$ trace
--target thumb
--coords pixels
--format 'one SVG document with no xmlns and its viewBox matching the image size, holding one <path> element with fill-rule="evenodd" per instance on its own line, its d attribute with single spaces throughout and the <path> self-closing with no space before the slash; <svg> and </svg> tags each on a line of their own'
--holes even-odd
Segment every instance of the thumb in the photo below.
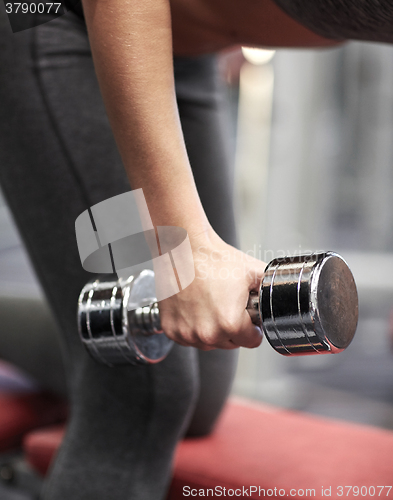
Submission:
<svg viewBox="0 0 393 500">
<path fill-rule="evenodd" d="M 248 287 L 249 291 L 258 291 L 260 286 L 261 280 L 263 279 L 265 270 L 267 265 L 265 262 L 254 259 L 248 267 L 247 274 Z"/>
</svg>

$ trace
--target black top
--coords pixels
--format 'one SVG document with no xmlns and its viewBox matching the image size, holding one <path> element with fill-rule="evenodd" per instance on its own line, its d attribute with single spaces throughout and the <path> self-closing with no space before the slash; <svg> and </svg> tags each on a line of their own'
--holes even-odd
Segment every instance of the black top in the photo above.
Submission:
<svg viewBox="0 0 393 500">
<path fill-rule="evenodd" d="M 81 0 L 63 0 L 63 3 L 67 10 L 71 10 L 77 14 L 80 17 L 84 19 L 84 15 Z"/>
<path fill-rule="evenodd" d="M 388 42 L 393 42 L 393 0 L 277 0 L 273 1 L 293 18 L 313 31 L 325 37 L 335 39 L 353 39 Z M 66 8 L 75 12 L 79 17 L 84 18 L 81 0 L 62 0 Z"/>
<path fill-rule="evenodd" d="M 313 31 L 328 38 L 339 39 L 354 39 L 387 42 L 393 42 L 393 0 L 274 0 L 277 5 L 293 18 Z"/>
</svg>

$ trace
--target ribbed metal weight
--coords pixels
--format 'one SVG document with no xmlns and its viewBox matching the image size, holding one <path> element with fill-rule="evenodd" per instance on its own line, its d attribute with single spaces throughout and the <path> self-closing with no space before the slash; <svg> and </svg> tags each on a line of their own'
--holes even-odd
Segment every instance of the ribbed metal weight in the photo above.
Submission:
<svg viewBox="0 0 393 500">
<path fill-rule="evenodd" d="M 358 319 L 358 299 L 356 287 L 351 271 L 342 257 L 332 252 L 273 259 L 267 266 L 259 291 L 250 293 L 247 309 L 253 322 L 262 328 L 268 341 L 277 352 L 284 355 L 299 355 L 333 353 L 341 352 L 349 345 L 355 333 Z M 157 363 L 166 357 L 174 343 L 161 330 L 158 305 L 155 296 L 154 271 L 146 270 L 125 280 L 106 275 L 97 278 L 86 284 L 80 294 L 78 306 L 78 327 L 81 340 L 95 361 L 111 366 L 121 364 L 146 364 Z"/>
<path fill-rule="evenodd" d="M 158 307 L 155 296 L 154 272 L 150 270 L 145 270 L 135 276 L 131 276 L 126 280 L 119 279 L 114 275 L 106 275 L 100 276 L 85 285 L 79 296 L 77 317 L 79 334 L 82 342 L 92 357 L 97 361 L 110 366 L 122 364 L 150 364 L 159 362 L 166 357 L 174 343 L 161 331 Z"/>
<path fill-rule="evenodd" d="M 294 257 L 287 257 L 272 260 L 266 267 L 259 294 L 259 309 L 262 327 L 266 337 L 275 350 L 284 355 L 297 355 L 335 353 L 343 351 L 350 343 L 355 333 L 358 319 L 358 298 L 356 286 L 352 273 L 343 258 L 334 252 L 323 253 Z"/>
</svg>

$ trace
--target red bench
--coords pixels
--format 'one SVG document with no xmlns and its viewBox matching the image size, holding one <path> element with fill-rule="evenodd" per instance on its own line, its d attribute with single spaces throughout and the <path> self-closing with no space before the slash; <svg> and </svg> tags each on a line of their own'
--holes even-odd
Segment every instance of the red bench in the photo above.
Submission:
<svg viewBox="0 0 393 500">
<path fill-rule="evenodd" d="M 330 489 L 332 498 L 339 498 L 340 487 L 359 486 L 359 497 L 369 498 L 373 496 L 373 487 L 393 485 L 393 432 L 371 427 L 326 419 L 248 401 L 232 398 L 228 403 L 214 431 L 210 436 L 199 438 L 188 438 L 179 444 L 176 455 L 173 478 L 167 500 L 176 500 L 194 496 L 212 496 L 212 489 L 216 488 L 216 496 L 236 496 L 240 498 L 263 498 L 263 489 L 266 496 L 289 496 L 293 498 L 311 497 L 321 499 L 326 497 Z M 24 444 L 26 455 L 31 464 L 44 475 L 65 433 L 61 426 L 44 430 L 34 431 L 25 437 Z M 346 497 L 348 489 L 344 489 L 343 498 L 353 498 L 352 492 Z M 386 487 L 380 497 L 386 497 Z M 376 498 L 381 490 L 376 488 Z"/>
<path fill-rule="evenodd" d="M 41 392 L 11 393 L 4 392 L 0 394 L 0 452 L 4 452 L 20 446 L 24 435 L 34 429 L 58 422 L 64 421 L 66 417 L 66 405 L 62 400 L 53 395 Z"/>
</svg>

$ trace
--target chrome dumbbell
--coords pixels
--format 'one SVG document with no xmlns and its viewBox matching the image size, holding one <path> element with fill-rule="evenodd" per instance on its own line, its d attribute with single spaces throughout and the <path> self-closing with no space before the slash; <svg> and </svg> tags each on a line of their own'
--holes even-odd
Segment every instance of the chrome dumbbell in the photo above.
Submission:
<svg viewBox="0 0 393 500">
<path fill-rule="evenodd" d="M 272 347 L 281 354 L 290 356 L 341 352 L 349 345 L 356 331 L 358 316 L 358 298 L 355 282 L 347 263 L 337 253 L 327 252 L 315 254 L 274 259 L 266 267 L 259 291 L 250 293 L 247 309 L 254 324 L 260 326 Z M 169 353 L 173 343 L 161 330 L 158 305 L 155 296 L 154 271 L 146 270 L 125 280 L 112 276 L 105 275 L 87 283 L 81 292 L 78 304 L 78 327 L 81 340 L 94 359 L 107 365 L 130 364 L 147 364 L 159 362 Z"/>
</svg>

